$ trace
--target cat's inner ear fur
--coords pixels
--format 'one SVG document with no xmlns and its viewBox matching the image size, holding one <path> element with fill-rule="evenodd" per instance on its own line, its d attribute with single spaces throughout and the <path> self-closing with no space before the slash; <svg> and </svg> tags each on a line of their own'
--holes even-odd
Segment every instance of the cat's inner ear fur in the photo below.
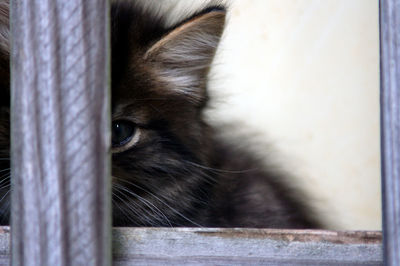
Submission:
<svg viewBox="0 0 400 266">
<path fill-rule="evenodd" d="M 206 91 L 205 91 L 208 73 L 224 28 L 226 14 L 224 10 L 213 10 L 208 12 L 197 15 L 190 19 L 175 27 L 149 48 L 145 54 L 144 59 L 152 64 L 157 72 L 158 79 L 162 82 L 167 84 L 169 89 L 176 93 L 184 94 L 191 101 L 198 103 L 203 101 L 206 97 Z"/>
</svg>

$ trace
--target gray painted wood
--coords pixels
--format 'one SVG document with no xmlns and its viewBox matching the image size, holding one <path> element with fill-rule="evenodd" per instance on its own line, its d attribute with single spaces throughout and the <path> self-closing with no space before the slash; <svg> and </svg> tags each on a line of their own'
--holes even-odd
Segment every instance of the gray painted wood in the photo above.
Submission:
<svg viewBox="0 0 400 266">
<path fill-rule="evenodd" d="M 11 0 L 12 56 L 11 102 L 12 134 L 12 265 L 109 265 L 111 256 L 110 238 L 111 228 L 110 222 L 111 214 L 109 142 L 110 136 L 109 101 L 109 59 L 108 0 L 45 0 L 41 1 L 23 0 Z M 5 260 L 4 253 L 0 253 L 0 260 Z"/>
<path fill-rule="evenodd" d="M 386 265 L 400 265 L 400 2 L 397 0 L 380 0 L 380 26 L 381 48 L 381 115 L 382 159 L 382 189 L 384 241 L 384 247 L 385 261 Z"/>
<path fill-rule="evenodd" d="M 343 232 L 312 230 L 241 229 L 188 228 L 116 228 L 113 231 L 113 265 L 241 265 L 374 265 L 382 265 L 382 247 L 381 242 L 382 236 L 380 232 Z M 0 265 L 7 264 L 9 260 L 9 232 L 7 227 L 2 227 L 0 231 Z"/>
<path fill-rule="evenodd" d="M 108 146 L 109 132 L 108 64 L 107 50 L 108 46 L 107 11 L 106 1 L 62 0 L 43 1 L 14 0 L 12 7 L 13 50 L 12 55 L 12 152 L 13 208 L 12 212 L 13 244 L 13 265 L 94 265 L 109 264 L 110 195 Z M 293 265 L 381 265 L 383 259 L 379 232 L 286 231 L 282 230 L 190 228 L 170 229 L 166 228 L 114 228 L 114 265 L 148 264 L 214 264 L 231 265 L 246 264 Z M 399 202 L 399 92 L 397 88 L 399 83 L 399 34 L 393 28 L 399 25 L 399 7 L 388 0 L 382 2 L 382 60 L 383 152 L 386 256 L 389 264 L 396 265 L 399 261 L 399 208 L 394 204 Z M 0 233 L 0 264 L 8 264 L 10 260 L 9 230 L 4 227 Z"/>
<path fill-rule="evenodd" d="M 380 232 L 346 232 L 293 230 L 253 229 L 224 229 L 202 228 L 178 228 L 174 229 L 162 228 L 120 228 L 113 231 L 113 243 L 114 249 L 113 256 L 115 265 L 130 265 L 134 263 L 152 265 L 190 264 L 195 265 L 203 264 L 236 265 L 250 264 L 257 265 L 348 265 L 382 265 L 381 236 Z"/>
</svg>

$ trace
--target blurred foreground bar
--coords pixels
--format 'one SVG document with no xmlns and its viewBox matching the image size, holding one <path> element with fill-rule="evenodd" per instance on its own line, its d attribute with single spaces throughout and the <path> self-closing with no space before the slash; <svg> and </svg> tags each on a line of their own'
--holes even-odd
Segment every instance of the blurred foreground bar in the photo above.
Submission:
<svg viewBox="0 0 400 266">
<path fill-rule="evenodd" d="M 12 265 L 111 265 L 111 210 L 109 141 L 110 137 L 109 114 L 110 107 L 109 92 L 109 9 L 107 0 L 46 0 L 42 1 L 22 0 L 12 0 L 11 6 L 12 50 L 11 54 L 12 66 L 11 95 L 12 175 Z"/>
<path fill-rule="evenodd" d="M 400 2 L 397 0 L 380 0 L 380 12 L 381 70 L 381 113 L 382 177 L 383 226 L 384 238 L 384 249 L 385 265 L 400 265 Z"/>
</svg>

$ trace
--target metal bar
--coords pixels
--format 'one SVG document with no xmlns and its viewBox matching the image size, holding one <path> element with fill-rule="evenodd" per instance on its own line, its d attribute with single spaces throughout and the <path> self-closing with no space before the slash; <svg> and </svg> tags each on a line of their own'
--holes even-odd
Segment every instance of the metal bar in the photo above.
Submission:
<svg viewBox="0 0 400 266">
<path fill-rule="evenodd" d="M 12 0 L 11 5 L 11 23 L 12 41 L 11 64 L 12 171 L 12 265 L 111 265 L 111 210 L 109 142 L 110 137 L 109 98 L 109 9 L 107 0 L 45 0 L 41 1 L 21 0 Z"/>
<path fill-rule="evenodd" d="M 380 29 L 381 61 L 380 65 L 381 69 L 381 121 L 382 171 L 382 192 L 383 214 L 384 249 L 385 265 L 400 265 L 400 1 L 396 0 L 380 0 Z"/>
</svg>

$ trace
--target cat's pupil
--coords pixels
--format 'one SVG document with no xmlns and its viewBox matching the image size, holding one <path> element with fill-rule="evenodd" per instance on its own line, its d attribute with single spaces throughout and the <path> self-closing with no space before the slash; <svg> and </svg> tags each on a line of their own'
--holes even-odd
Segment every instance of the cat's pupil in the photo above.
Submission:
<svg viewBox="0 0 400 266">
<path fill-rule="evenodd" d="M 112 146 L 115 147 L 121 146 L 125 144 L 131 140 L 135 132 L 135 127 L 133 123 L 128 121 L 116 121 L 112 123 Z"/>
</svg>

